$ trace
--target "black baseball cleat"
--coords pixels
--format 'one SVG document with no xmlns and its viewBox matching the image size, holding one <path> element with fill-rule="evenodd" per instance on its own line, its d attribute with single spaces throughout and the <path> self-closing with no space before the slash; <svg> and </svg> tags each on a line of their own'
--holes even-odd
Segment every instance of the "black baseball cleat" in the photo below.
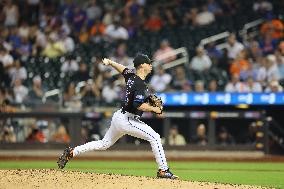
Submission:
<svg viewBox="0 0 284 189">
<path fill-rule="evenodd" d="M 157 177 L 160 178 L 174 179 L 178 179 L 179 177 L 170 172 L 170 170 L 169 169 L 165 170 L 163 170 L 159 169 L 157 173 Z"/>
<path fill-rule="evenodd" d="M 67 147 L 63 152 L 63 153 L 59 158 L 57 162 L 58 166 L 58 168 L 63 169 L 67 163 L 73 156 L 73 151 L 74 149 L 70 147 Z"/>
</svg>

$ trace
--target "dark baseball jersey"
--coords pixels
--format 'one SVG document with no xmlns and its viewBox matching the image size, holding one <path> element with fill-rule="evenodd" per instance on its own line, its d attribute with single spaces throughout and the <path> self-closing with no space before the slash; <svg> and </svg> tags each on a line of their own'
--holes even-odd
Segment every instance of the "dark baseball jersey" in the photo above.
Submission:
<svg viewBox="0 0 284 189">
<path fill-rule="evenodd" d="M 123 70 L 122 75 L 124 76 L 126 84 L 126 95 L 122 106 L 122 110 L 131 113 L 141 116 L 143 113 L 144 112 L 137 109 L 142 103 L 144 103 L 149 95 L 148 92 L 148 88 L 146 83 L 140 77 L 136 75 L 134 70 L 131 70 L 127 68 Z"/>
</svg>

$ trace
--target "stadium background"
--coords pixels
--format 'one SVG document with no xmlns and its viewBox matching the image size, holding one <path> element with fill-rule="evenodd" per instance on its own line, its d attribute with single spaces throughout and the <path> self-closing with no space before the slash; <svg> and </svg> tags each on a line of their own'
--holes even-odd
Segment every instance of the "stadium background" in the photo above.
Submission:
<svg viewBox="0 0 284 189">
<path fill-rule="evenodd" d="M 57 157 L 58 151 L 69 145 L 75 145 L 102 138 L 110 122 L 110 116 L 119 106 L 124 94 L 124 81 L 117 73 L 100 65 L 101 58 L 107 57 L 131 68 L 133 59 L 137 53 L 144 53 L 156 60 L 154 71 L 148 79 L 152 92 L 157 92 L 167 100 L 171 94 L 177 95 L 175 102 L 165 101 L 165 114 L 160 117 L 150 114 L 145 114 L 143 120 L 153 127 L 162 137 L 170 160 L 192 160 L 198 158 L 226 160 L 231 159 L 243 160 L 262 158 L 265 162 L 271 154 L 281 155 L 284 151 L 283 137 L 284 133 L 282 110 L 284 103 L 283 93 L 284 65 L 283 17 L 284 1 L 216 0 L 191 0 L 155 1 L 151 0 L 107 1 L 86 1 L 26 0 L 8 1 L 2 0 L 1 4 L 0 25 L 0 82 L 1 86 L 0 99 L 0 146 L 2 159 L 27 159 L 31 158 L 52 159 Z M 144 141 L 125 136 L 107 153 L 85 155 L 82 159 L 143 159 L 138 151 L 151 150 Z M 269 95 L 263 103 L 258 104 L 242 102 L 228 103 L 211 104 L 202 100 L 205 93 L 210 99 L 215 94 L 227 95 L 252 94 Z M 192 101 L 188 100 L 183 104 L 181 94 L 194 95 L 202 95 Z M 271 94 L 279 95 L 279 104 L 269 103 Z M 130 150 L 126 158 L 123 154 L 115 156 L 116 151 Z M 144 159 L 152 159 L 151 155 L 144 154 Z M 38 153 L 38 149 L 45 149 L 43 153 Z M 276 157 L 280 162 L 282 156 Z M 195 156 L 188 152 L 196 152 Z"/>
</svg>

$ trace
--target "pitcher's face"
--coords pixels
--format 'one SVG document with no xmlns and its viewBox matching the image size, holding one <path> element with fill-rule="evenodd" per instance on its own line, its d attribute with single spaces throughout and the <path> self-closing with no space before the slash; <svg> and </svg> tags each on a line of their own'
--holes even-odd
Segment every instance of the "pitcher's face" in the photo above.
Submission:
<svg viewBox="0 0 284 189">
<path fill-rule="evenodd" d="M 147 75 L 151 73 L 152 69 L 153 69 L 152 64 L 150 64 L 144 63 L 142 66 L 142 67 L 144 70 L 144 71 Z"/>
</svg>

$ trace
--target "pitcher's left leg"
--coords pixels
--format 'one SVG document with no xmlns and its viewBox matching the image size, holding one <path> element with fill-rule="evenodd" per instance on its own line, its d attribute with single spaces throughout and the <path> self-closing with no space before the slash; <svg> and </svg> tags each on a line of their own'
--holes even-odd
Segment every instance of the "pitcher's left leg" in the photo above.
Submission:
<svg viewBox="0 0 284 189">
<path fill-rule="evenodd" d="M 157 133 L 149 126 L 143 122 L 142 121 L 129 118 L 128 119 L 128 124 L 124 127 L 129 129 L 126 130 L 125 133 L 135 137 L 140 138 L 146 140 L 150 142 L 152 148 L 152 152 L 154 153 L 155 158 L 158 165 L 159 169 L 165 170 L 168 169 L 167 161 L 165 155 L 164 150 L 162 146 L 160 135 Z"/>
<path fill-rule="evenodd" d="M 164 150 L 161 143 L 160 135 L 157 133 L 149 126 L 143 122 L 139 120 L 128 118 L 128 124 L 124 127 L 128 129 L 125 133 L 135 137 L 143 139 L 149 141 L 150 143 L 159 168 L 157 173 L 157 177 L 159 178 L 174 179 L 178 179 L 179 177 L 175 175 L 169 170 L 166 159 L 165 155 Z"/>
</svg>

